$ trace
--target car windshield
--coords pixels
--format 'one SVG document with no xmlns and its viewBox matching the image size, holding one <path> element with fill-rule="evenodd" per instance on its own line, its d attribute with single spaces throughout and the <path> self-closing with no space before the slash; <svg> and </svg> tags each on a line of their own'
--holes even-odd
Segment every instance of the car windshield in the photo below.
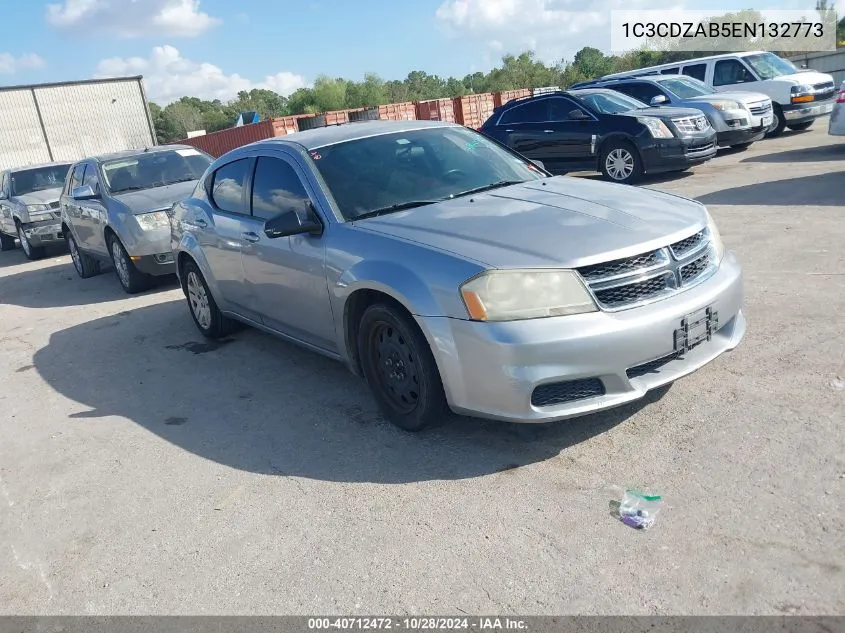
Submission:
<svg viewBox="0 0 845 633">
<path fill-rule="evenodd" d="M 343 216 L 348 220 L 429 204 L 478 191 L 546 177 L 537 167 L 476 132 L 467 128 L 452 126 L 420 129 L 379 135 L 335 144 L 311 150 L 311 157 L 338 205 Z"/>
<path fill-rule="evenodd" d="M 772 53 L 768 52 L 759 54 L 749 55 L 743 58 L 752 68 L 762 80 L 772 79 L 776 77 L 798 73 L 798 69 L 790 62 Z"/>
<path fill-rule="evenodd" d="M 595 111 L 606 114 L 616 114 L 638 109 L 648 108 L 648 105 L 638 100 L 621 93 L 605 92 L 586 92 L 574 91 L 571 93 L 577 96 L 590 107 Z"/>
<path fill-rule="evenodd" d="M 181 182 L 198 180 L 212 161 L 210 157 L 194 149 L 174 149 L 176 150 L 151 151 L 104 162 L 102 168 L 104 179 L 111 193 L 118 193 L 155 188 Z"/>
<path fill-rule="evenodd" d="M 680 99 L 687 99 L 704 95 L 713 94 L 715 91 L 702 82 L 692 78 L 686 78 L 674 77 L 665 79 L 658 80 L 658 83 L 666 90 L 670 92 Z"/>
<path fill-rule="evenodd" d="M 39 191 L 60 188 L 63 186 L 70 164 L 65 165 L 57 165 L 17 171 L 10 173 L 10 188 L 12 196 L 20 196 Z"/>
</svg>

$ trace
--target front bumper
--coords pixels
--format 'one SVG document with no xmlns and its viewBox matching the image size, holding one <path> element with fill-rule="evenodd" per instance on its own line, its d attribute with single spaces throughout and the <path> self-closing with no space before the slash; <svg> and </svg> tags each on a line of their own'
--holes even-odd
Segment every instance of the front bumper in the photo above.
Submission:
<svg viewBox="0 0 845 633">
<path fill-rule="evenodd" d="M 725 255 L 719 270 L 705 282 L 669 298 L 638 308 L 611 313 L 605 312 L 503 323 L 484 323 L 441 317 L 416 317 L 431 342 L 451 408 L 458 413 L 513 422 L 549 422 L 591 413 L 637 400 L 651 390 L 693 372 L 739 344 L 745 334 L 746 322 L 742 309 L 744 298 L 741 267 L 734 254 L 730 252 Z M 718 313 L 720 326 L 710 341 L 703 342 L 685 355 L 637 377 L 628 377 L 629 369 L 672 355 L 674 348 L 674 334 L 683 316 L 709 306 Z M 603 385 L 605 393 L 547 407 L 532 405 L 532 393 L 540 385 L 582 379 L 598 379 Z"/>
<path fill-rule="evenodd" d="M 130 256 L 135 266 L 140 272 L 151 275 L 156 276 L 168 275 L 176 273 L 176 266 L 172 251 L 168 251 L 152 255 L 134 256 Z"/>
<path fill-rule="evenodd" d="M 641 155 L 646 173 L 656 173 L 683 169 L 706 162 L 715 156 L 717 151 L 716 134 L 711 128 L 707 134 L 671 139 L 654 139 L 652 143 L 641 149 Z"/>
<path fill-rule="evenodd" d="M 61 221 L 60 222 L 52 219 L 34 222 L 21 225 L 26 236 L 30 244 L 35 247 L 59 242 L 63 242 L 64 238 Z"/>
<path fill-rule="evenodd" d="M 731 130 L 719 132 L 717 136 L 717 142 L 720 147 L 727 147 L 749 143 L 763 139 L 770 125 L 765 127 L 747 128 L 740 130 Z"/>
<path fill-rule="evenodd" d="M 804 123 L 829 114 L 831 113 L 835 104 L 835 97 L 824 101 L 801 104 L 791 104 L 781 106 L 787 125 L 791 123 Z"/>
</svg>

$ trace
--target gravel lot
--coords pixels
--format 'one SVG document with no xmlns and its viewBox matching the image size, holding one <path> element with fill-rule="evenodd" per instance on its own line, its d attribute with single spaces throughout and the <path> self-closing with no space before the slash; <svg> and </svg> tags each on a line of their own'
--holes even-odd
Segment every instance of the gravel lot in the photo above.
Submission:
<svg viewBox="0 0 845 633">
<path fill-rule="evenodd" d="M 364 385 L 342 366 L 255 331 L 244 331 L 222 346 L 203 342 L 174 283 L 136 297 L 125 296 L 112 272 L 87 280 L 78 279 L 66 254 L 28 263 L 20 251 L 0 254 L 0 380 L 0 614 L 315 614 L 480 613 L 517 614 L 845 614 L 845 326 L 845 143 L 826 136 L 826 119 L 809 131 L 758 143 L 746 152 L 727 154 L 685 176 L 650 181 L 645 185 L 695 197 L 710 206 L 728 246 L 738 252 L 746 269 L 748 333 L 741 347 L 647 401 L 595 416 L 547 426 L 512 425 L 458 418 L 421 435 L 404 434 L 379 418 Z M 664 507 L 653 530 L 638 533 L 611 518 L 608 505 L 624 486 L 650 486 L 665 495 Z"/>
</svg>

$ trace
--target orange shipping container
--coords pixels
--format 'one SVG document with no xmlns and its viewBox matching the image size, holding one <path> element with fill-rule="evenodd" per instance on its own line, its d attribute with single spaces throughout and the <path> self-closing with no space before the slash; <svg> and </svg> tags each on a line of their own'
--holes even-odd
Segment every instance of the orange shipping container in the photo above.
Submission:
<svg viewBox="0 0 845 633">
<path fill-rule="evenodd" d="M 416 119 L 423 120 L 436 120 L 450 122 L 456 122 L 453 99 L 434 99 L 436 100 L 421 101 L 416 103 L 417 115 Z"/>
<path fill-rule="evenodd" d="M 404 102 L 402 103 L 395 103 L 378 106 L 379 119 L 384 120 L 415 120 L 417 117 L 417 111 L 413 102 Z"/>
<path fill-rule="evenodd" d="M 491 93 L 480 93 L 454 98 L 455 118 L 457 122 L 474 129 L 478 129 L 492 114 L 494 107 L 494 95 Z"/>
<path fill-rule="evenodd" d="M 188 139 L 182 139 L 179 143 L 190 145 L 207 153 L 216 158 L 235 148 L 260 140 L 275 137 L 274 125 L 272 120 L 265 120 L 258 123 L 231 128 Z"/>
<path fill-rule="evenodd" d="M 529 89 L 519 89 L 515 90 L 503 91 L 498 93 L 494 93 L 495 106 L 499 107 L 507 103 L 512 100 L 527 97 L 532 95 L 532 91 Z"/>
</svg>

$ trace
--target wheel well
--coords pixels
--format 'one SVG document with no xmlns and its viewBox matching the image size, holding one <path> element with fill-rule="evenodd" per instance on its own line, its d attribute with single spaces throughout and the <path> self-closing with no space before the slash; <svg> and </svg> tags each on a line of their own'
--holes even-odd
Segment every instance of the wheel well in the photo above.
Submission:
<svg viewBox="0 0 845 633">
<path fill-rule="evenodd" d="M 119 238 L 112 228 L 110 226 L 106 226 L 103 233 L 105 242 L 107 247 L 110 253 L 109 242 L 109 237 L 113 235 L 117 239 L 119 240 Z"/>
<path fill-rule="evenodd" d="M 640 159 L 639 150 L 634 141 L 630 137 L 619 134 L 605 138 L 596 146 L 596 164 L 599 172 L 601 169 L 601 160 L 604 149 L 606 147 L 610 144 L 617 142 L 621 144 L 626 144 L 632 147 Z"/>
<path fill-rule="evenodd" d="M 194 259 L 187 253 L 181 250 L 177 256 L 176 264 L 180 279 L 183 275 L 184 266 L 189 262 L 194 262 Z"/>
<path fill-rule="evenodd" d="M 344 307 L 344 332 L 346 348 L 348 352 L 351 368 L 356 374 L 361 375 L 361 369 L 357 346 L 357 338 L 361 317 L 367 308 L 377 303 L 383 303 L 393 306 L 409 317 L 410 324 L 416 327 L 416 323 L 411 314 L 401 303 L 386 293 L 370 289 L 363 289 L 353 292 L 348 298 Z"/>
</svg>

